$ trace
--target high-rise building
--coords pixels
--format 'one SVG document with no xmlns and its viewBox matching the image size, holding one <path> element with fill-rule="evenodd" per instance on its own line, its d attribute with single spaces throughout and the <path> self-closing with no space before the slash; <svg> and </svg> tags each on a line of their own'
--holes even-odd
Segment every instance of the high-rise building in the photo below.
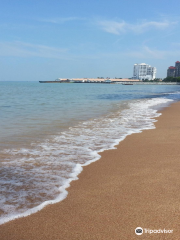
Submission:
<svg viewBox="0 0 180 240">
<path fill-rule="evenodd" d="M 176 71 L 175 72 L 175 77 L 180 77 L 180 62 L 178 61 L 176 61 L 175 64 Z"/>
<path fill-rule="evenodd" d="M 176 68 L 172 66 L 170 66 L 167 70 L 167 77 L 175 77 L 176 73 Z"/>
<path fill-rule="evenodd" d="M 175 64 L 175 66 L 170 66 L 167 70 L 167 77 L 180 77 L 180 62 L 178 61 L 176 61 Z"/>
<path fill-rule="evenodd" d="M 144 63 L 140 63 L 142 64 L 134 64 L 133 74 L 133 78 L 135 79 L 146 80 L 144 79 L 153 80 L 155 79 L 156 72 L 156 68 Z"/>
</svg>

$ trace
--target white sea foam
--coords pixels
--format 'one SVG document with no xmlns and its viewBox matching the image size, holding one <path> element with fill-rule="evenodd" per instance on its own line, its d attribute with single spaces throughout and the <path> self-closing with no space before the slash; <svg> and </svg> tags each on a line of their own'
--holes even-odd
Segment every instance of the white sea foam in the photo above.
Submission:
<svg viewBox="0 0 180 240">
<path fill-rule="evenodd" d="M 68 193 L 66 189 L 70 186 L 70 182 L 78 179 L 78 174 L 82 171 L 83 167 L 101 158 L 98 153 L 108 149 L 114 149 L 116 145 L 128 135 L 134 133 L 138 133 L 145 129 L 151 129 L 155 128 L 154 124 L 155 118 L 162 115 L 153 107 L 164 104 L 169 104 L 172 100 L 161 98 L 153 98 L 155 99 L 134 100 L 130 102 L 128 108 L 114 112 L 104 117 L 83 122 L 76 126 L 71 128 L 67 131 L 62 132 L 40 144 L 33 143 L 29 148 L 13 149 L 7 149 L 2 152 L 6 157 L 1 164 L 3 174 L 0 181 L 1 185 L 1 189 L 4 197 L 0 198 L 0 208 L 4 213 L 0 220 L 0 224 L 4 223 L 23 216 L 27 216 L 40 210 L 47 205 L 58 202 L 66 198 Z"/>
</svg>

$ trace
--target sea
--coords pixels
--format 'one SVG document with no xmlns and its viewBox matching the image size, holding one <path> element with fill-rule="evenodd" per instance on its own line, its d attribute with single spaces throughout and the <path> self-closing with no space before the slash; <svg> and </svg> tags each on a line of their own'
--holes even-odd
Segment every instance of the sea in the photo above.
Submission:
<svg viewBox="0 0 180 240">
<path fill-rule="evenodd" d="M 27 216 L 40 210 L 47 205 L 59 202 L 66 198 L 68 194 L 68 188 L 73 180 L 77 180 L 80 172 L 83 171 L 83 167 L 100 159 L 99 153 L 109 149 L 115 149 L 117 145 L 129 135 L 135 133 L 139 133 L 146 129 L 154 129 L 162 108 L 167 107 L 174 102 L 180 100 L 180 85 L 133 85 L 111 84 L 87 83 L 54 83 L 24 82 L 15 82 L 0 82 L 0 224 L 2 224 L 19 217 Z"/>
</svg>

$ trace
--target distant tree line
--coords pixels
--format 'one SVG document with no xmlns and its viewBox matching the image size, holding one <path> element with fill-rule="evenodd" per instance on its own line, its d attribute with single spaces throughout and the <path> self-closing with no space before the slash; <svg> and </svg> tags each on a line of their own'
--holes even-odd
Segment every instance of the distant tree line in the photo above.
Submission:
<svg viewBox="0 0 180 240">
<path fill-rule="evenodd" d="M 155 78 L 154 80 L 142 79 L 143 82 L 158 82 L 163 80 L 160 78 Z"/>
<path fill-rule="evenodd" d="M 163 79 L 164 82 L 180 82 L 180 77 L 165 77 L 167 78 Z"/>
</svg>

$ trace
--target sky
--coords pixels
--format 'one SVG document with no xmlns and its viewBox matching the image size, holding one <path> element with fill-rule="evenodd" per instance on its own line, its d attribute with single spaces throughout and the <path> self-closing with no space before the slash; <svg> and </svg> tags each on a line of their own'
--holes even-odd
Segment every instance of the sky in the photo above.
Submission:
<svg viewBox="0 0 180 240">
<path fill-rule="evenodd" d="M 85 0 L 10 0 L 0 1 L 0 81 L 31 81 L 54 80 L 58 78 L 78 78 L 109 77 L 130 78 L 133 74 L 133 65 L 136 63 L 145 63 L 157 68 L 156 78 L 166 78 L 167 68 L 174 65 L 176 61 L 180 60 L 180 0 L 174 0 L 93 0 L 89 1 Z"/>
</svg>

